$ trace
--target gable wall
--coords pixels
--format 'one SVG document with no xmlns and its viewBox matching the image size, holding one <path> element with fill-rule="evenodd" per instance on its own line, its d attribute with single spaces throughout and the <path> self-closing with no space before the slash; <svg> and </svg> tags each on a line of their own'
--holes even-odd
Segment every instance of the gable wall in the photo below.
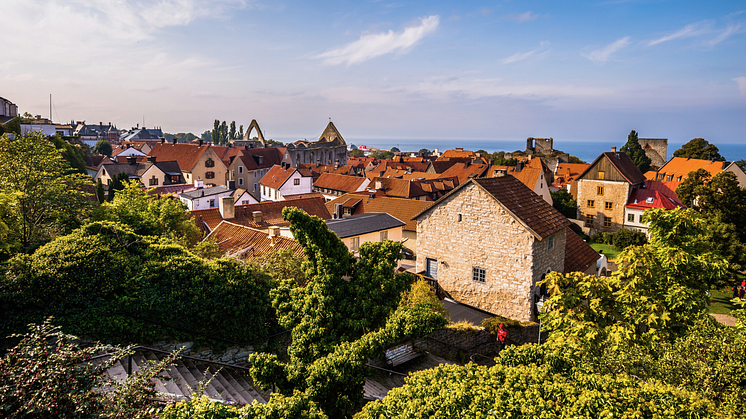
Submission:
<svg viewBox="0 0 746 419">
<path fill-rule="evenodd" d="M 627 181 L 617 169 L 611 163 L 606 157 L 604 157 L 595 163 L 597 164 L 592 165 L 587 172 L 583 175 L 582 179 L 592 179 L 596 180 L 599 179 L 598 175 L 601 170 L 605 173 L 604 180 L 627 182 Z"/>
<path fill-rule="evenodd" d="M 546 249 L 546 240 L 539 241 L 508 213 L 499 206 L 491 196 L 476 185 L 472 184 L 466 186 L 420 218 L 417 225 L 416 268 L 418 272 L 426 270 L 426 258 L 436 259 L 438 263 L 438 283 L 457 301 L 516 320 L 526 321 L 534 318 L 532 309 L 533 285 L 548 270 L 562 271 L 564 267 L 564 230 L 555 234 L 555 245 L 552 251 Z M 472 267 L 478 267 L 486 270 L 486 279 L 483 284 L 472 279 Z M 462 221 L 458 223 L 458 214 L 462 214 Z"/>
</svg>

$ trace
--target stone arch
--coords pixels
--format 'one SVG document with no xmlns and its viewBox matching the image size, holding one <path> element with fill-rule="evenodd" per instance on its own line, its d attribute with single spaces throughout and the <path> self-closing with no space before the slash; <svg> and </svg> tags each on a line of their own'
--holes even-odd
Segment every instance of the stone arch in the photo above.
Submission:
<svg viewBox="0 0 746 419">
<path fill-rule="evenodd" d="M 256 120 L 253 118 L 250 124 L 246 131 L 243 140 L 251 140 L 251 131 L 256 130 L 258 139 L 261 143 L 263 147 L 266 147 L 266 143 L 262 132 Z"/>
</svg>

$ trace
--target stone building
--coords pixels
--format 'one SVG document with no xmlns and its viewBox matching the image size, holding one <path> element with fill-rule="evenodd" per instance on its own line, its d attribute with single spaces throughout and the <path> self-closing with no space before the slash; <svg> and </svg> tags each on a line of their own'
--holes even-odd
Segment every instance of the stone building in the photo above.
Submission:
<svg viewBox="0 0 746 419">
<path fill-rule="evenodd" d="M 624 152 L 617 152 L 615 147 L 612 147 L 612 151 L 603 153 L 582 173 L 577 177 L 577 191 L 578 219 L 584 222 L 590 233 L 599 232 L 615 232 L 622 228 L 625 218 L 625 207 L 633 191 L 644 186 L 645 177 L 630 158 Z"/>
<path fill-rule="evenodd" d="M 299 163 L 320 164 L 333 164 L 346 165 L 348 149 L 347 151 L 347 144 L 332 122 L 329 123 L 317 142 L 310 142 L 306 140 L 300 140 L 286 145 L 286 149 L 290 156 L 292 167 L 298 167 Z"/>
<path fill-rule="evenodd" d="M 527 137 L 527 144 L 525 153 L 529 155 L 538 154 L 545 154 L 549 155 L 555 152 L 553 148 L 553 138 L 541 138 Z"/>
<path fill-rule="evenodd" d="M 417 271 L 437 280 L 440 286 L 456 301 L 499 315 L 521 321 L 536 320 L 535 304 L 540 296 L 536 284 L 547 273 L 553 271 L 564 272 L 567 227 L 570 223 L 565 217 L 513 176 L 473 179 L 462 184 L 415 217 L 417 221 Z"/>
<path fill-rule="evenodd" d="M 647 155 L 647 157 L 651 159 L 651 165 L 658 169 L 667 163 L 667 139 L 638 138 L 638 142 Z"/>
</svg>

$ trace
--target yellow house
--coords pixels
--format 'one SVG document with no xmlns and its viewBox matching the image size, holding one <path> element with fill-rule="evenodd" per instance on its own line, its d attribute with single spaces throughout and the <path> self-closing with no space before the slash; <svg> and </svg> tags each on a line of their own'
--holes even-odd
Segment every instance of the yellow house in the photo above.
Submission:
<svg viewBox="0 0 746 419">
<path fill-rule="evenodd" d="M 386 213 L 366 213 L 339 219 L 332 219 L 326 221 L 328 228 L 336 234 L 343 241 L 350 251 L 356 254 L 361 244 L 365 242 L 377 242 L 385 240 L 401 241 L 403 229 L 406 224 L 402 221 Z"/>
</svg>

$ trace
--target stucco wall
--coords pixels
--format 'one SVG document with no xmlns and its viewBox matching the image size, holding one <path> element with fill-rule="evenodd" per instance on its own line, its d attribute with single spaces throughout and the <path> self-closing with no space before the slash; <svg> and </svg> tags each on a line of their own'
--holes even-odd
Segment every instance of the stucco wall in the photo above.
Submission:
<svg viewBox="0 0 746 419">
<path fill-rule="evenodd" d="M 625 208 L 630 192 L 630 186 L 627 182 L 605 181 L 586 179 L 582 179 L 578 181 L 578 194 L 577 201 L 580 220 L 585 221 L 588 214 L 593 214 L 595 218 L 592 226 L 590 226 L 592 231 L 615 232 L 623 226 L 624 222 Z M 612 222 L 610 227 L 604 227 L 604 216 L 612 217 Z M 605 209 L 605 202 L 611 202 L 613 207 L 609 210 Z M 603 195 L 598 195 L 598 186 L 604 186 Z M 595 205 L 592 208 L 588 206 L 588 200 L 593 200 Z"/>
</svg>

